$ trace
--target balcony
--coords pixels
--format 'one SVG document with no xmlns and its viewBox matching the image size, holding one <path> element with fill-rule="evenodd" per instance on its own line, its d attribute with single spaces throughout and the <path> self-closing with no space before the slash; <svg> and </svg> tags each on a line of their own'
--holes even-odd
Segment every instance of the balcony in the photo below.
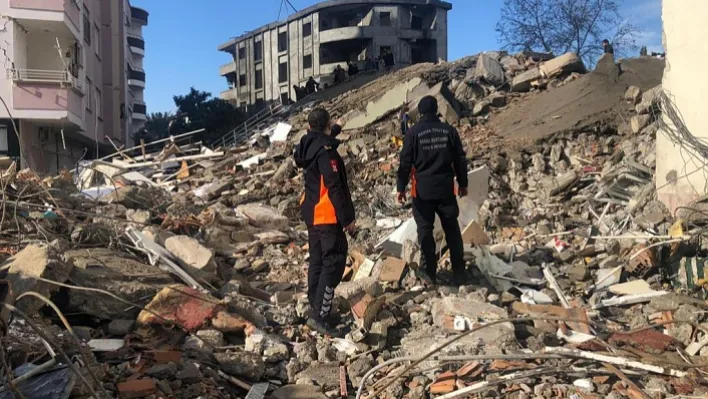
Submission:
<svg viewBox="0 0 708 399">
<path fill-rule="evenodd" d="M 132 116 L 133 120 L 139 120 L 144 121 L 148 118 L 147 117 L 146 103 L 136 102 L 132 106 L 133 112 Z"/>
<path fill-rule="evenodd" d="M 146 11 L 140 8 L 131 6 L 130 9 L 131 9 L 131 13 L 132 19 L 137 21 L 142 25 L 148 25 L 148 19 L 149 13 Z"/>
<path fill-rule="evenodd" d="M 21 113 L 21 118 L 38 119 L 61 119 L 66 118 L 76 121 L 77 124 L 81 123 L 83 87 L 79 81 L 66 71 L 26 69 L 13 69 L 8 71 L 8 78 L 14 82 L 13 89 L 13 107 Z"/>
<path fill-rule="evenodd" d="M 9 0 L 9 5 L 8 16 L 20 23 L 22 27 L 31 32 L 35 31 L 39 31 L 59 33 L 71 33 L 76 39 L 80 39 L 80 31 L 81 13 L 77 2 L 73 0 Z"/>
<path fill-rule="evenodd" d="M 139 88 L 145 88 L 146 84 L 145 85 L 146 76 L 145 72 L 132 69 L 129 69 L 128 74 L 128 82 L 129 86 Z"/>
<path fill-rule="evenodd" d="M 231 101 L 238 100 L 238 90 L 235 88 L 224 91 L 223 90 L 220 94 L 220 98 L 223 100 L 227 101 Z"/>
<path fill-rule="evenodd" d="M 220 67 L 220 76 L 225 76 L 229 74 L 235 74 L 236 72 L 236 64 L 233 60 L 232 62 L 225 64 Z"/>
<path fill-rule="evenodd" d="M 348 27 L 334 28 L 323 31 L 321 31 L 319 35 L 320 43 L 336 42 L 339 41 L 357 39 L 369 39 L 373 37 L 374 33 L 373 27 L 365 26 L 367 27 L 354 26 Z"/>
<path fill-rule="evenodd" d="M 144 56 L 145 54 L 145 41 L 141 38 L 134 35 L 129 35 L 127 38 L 127 42 L 130 49 L 132 53 L 137 55 Z"/>
</svg>

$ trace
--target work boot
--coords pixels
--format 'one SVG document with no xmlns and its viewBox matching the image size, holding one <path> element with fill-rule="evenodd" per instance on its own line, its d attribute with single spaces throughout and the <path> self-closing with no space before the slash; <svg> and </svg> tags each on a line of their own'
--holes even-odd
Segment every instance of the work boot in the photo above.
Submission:
<svg viewBox="0 0 708 399">
<path fill-rule="evenodd" d="M 457 272 L 453 272 L 453 277 L 452 281 L 453 285 L 458 287 L 461 286 L 467 285 L 468 281 L 467 275 L 465 271 L 459 271 Z"/>
<path fill-rule="evenodd" d="M 415 270 L 415 274 L 417 278 L 418 278 L 427 286 L 432 286 L 436 285 L 436 280 L 435 278 L 430 276 L 428 273 L 421 269 L 417 269 L 419 270 Z"/>
<path fill-rule="evenodd" d="M 338 329 L 333 327 L 325 321 L 320 320 L 310 317 L 307 321 L 306 325 L 313 330 L 323 335 L 330 336 L 330 337 L 339 338 L 341 335 L 341 331 Z"/>
</svg>

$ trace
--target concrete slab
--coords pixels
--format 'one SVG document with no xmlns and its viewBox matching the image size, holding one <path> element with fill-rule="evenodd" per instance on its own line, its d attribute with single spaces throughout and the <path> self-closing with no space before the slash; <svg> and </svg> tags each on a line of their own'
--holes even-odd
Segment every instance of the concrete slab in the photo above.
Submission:
<svg viewBox="0 0 708 399">
<path fill-rule="evenodd" d="M 585 73 L 585 67 L 580 57 L 576 54 L 572 52 L 567 53 L 548 61 L 544 62 L 540 67 L 541 74 L 546 78 L 550 78 L 565 73 L 576 72 L 581 73 Z"/>
<path fill-rule="evenodd" d="M 421 78 L 417 77 L 400 84 L 388 91 L 379 98 L 368 103 L 365 110 L 360 110 L 352 112 L 347 118 L 346 122 L 344 123 L 343 130 L 349 130 L 361 128 L 375 121 L 398 108 L 403 104 L 410 102 L 410 93 L 421 86 L 427 87 L 425 82 Z"/>
<path fill-rule="evenodd" d="M 487 54 L 480 54 L 477 60 L 477 63 L 475 71 L 475 76 L 482 79 L 491 84 L 498 86 L 504 83 L 505 79 L 505 74 L 502 65 L 493 57 Z"/>
<path fill-rule="evenodd" d="M 616 295 L 629 295 L 651 293 L 653 291 L 650 286 L 646 281 L 642 280 L 636 280 L 634 281 L 618 284 L 613 285 L 608 288 L 610 292 Z"/>
</svg>

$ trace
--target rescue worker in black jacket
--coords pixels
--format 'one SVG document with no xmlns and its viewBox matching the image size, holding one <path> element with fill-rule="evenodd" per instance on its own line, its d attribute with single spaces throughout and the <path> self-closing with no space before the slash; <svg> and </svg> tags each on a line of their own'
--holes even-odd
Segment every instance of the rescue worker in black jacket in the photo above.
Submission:
<svg viewBox="0 0 708 399">
<path fill-rule="evenodd" d="M 420 121 L 412 127 L 404 137 L 397 182 L 397 199 L 402 205 L 406 200 L 406 188 L 410 179 L 412 182 L 411 193 L 413 205 L 413 213 L 417 228 L 418 239 L 420 244 L 426 280 L 435 284 L 437 268 L 436 247 L 433 231 L 436 213 L 439 217 L 450 253 L 455 285 L 465 284 L 466 276 L 463 254 L 463 242 L 458 222 L 459 210 L 456 198 L 455 177 L 459 187 L 457 194 L 461 197 L 466 196 L 468 184 L 466 165 L 466 156 L 457 130 L 439 119 L 437 100 L 431 96 L 425 96 L 420 101 L 418 106 Z"/>
<path fill-rule="evenodd" d="M 321 333 L 333 336 L 339 335 L 338 331 L 330 326 L 327 320 L 333 307 L 334 290 L 341 281 L 344 272 L 348 250 L 346 231 L 352 232 L 355 227 L 355 212 L 349 189 L 344 163 L 337 151 L 339 141 L 335 138 L 341 131 L 341 126 L 332 123 L 329 113 L 325 109 L 317 108 L 308 115 L 309 129 L 296 148 L 295 157 L 296 165 L 304 170 L 305 192 L 300 202 L 302 216 L 308 228 L 309 241 L 308 298 L 312 309 L 308 324 L 312 329 Z"/>
</svg>

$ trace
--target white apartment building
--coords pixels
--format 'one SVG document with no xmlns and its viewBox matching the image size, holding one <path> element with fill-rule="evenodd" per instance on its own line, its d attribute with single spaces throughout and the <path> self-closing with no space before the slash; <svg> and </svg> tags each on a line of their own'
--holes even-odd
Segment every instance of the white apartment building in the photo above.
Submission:
<svg viewBox="0 0 708 399">
<path fill-rule="evenodd" d="M 121 97 L 121 92 L 128 93 L 127 82 L 142 79 L 142 89 L 144 85 L 144 74 L 134 73 L 117 49 L 127 47 L 127 38 L 118 46 L 113 46 L 113 23 L 120 26 L 134 22 L 111 16 L 114 0 L 0 0 L 0 16 L 4 29 L 0 29 L 0 51 L 6 75 L 0 84 L 0 96 L 7 106 L 0 105 L 0 154 L 21 159 L 22 167 L 31 167 L 39 173 L 53 174 L 64 168 L 73 168 L 79 159 L 91 159 L 106 151 L 113 151 L 112 141 L 118 146 L 128 144 L 129 127 L 113 121 L 131 118 L 113 99 Z M 114 79 L 113 68 L 116 64 L 119 71 L 114 77 L 120 78 L 121 70 L 126 79 Z M 139 9 L 143 14 L 139 22 L 147 22 L 147 13 Z"/>
</svg>

